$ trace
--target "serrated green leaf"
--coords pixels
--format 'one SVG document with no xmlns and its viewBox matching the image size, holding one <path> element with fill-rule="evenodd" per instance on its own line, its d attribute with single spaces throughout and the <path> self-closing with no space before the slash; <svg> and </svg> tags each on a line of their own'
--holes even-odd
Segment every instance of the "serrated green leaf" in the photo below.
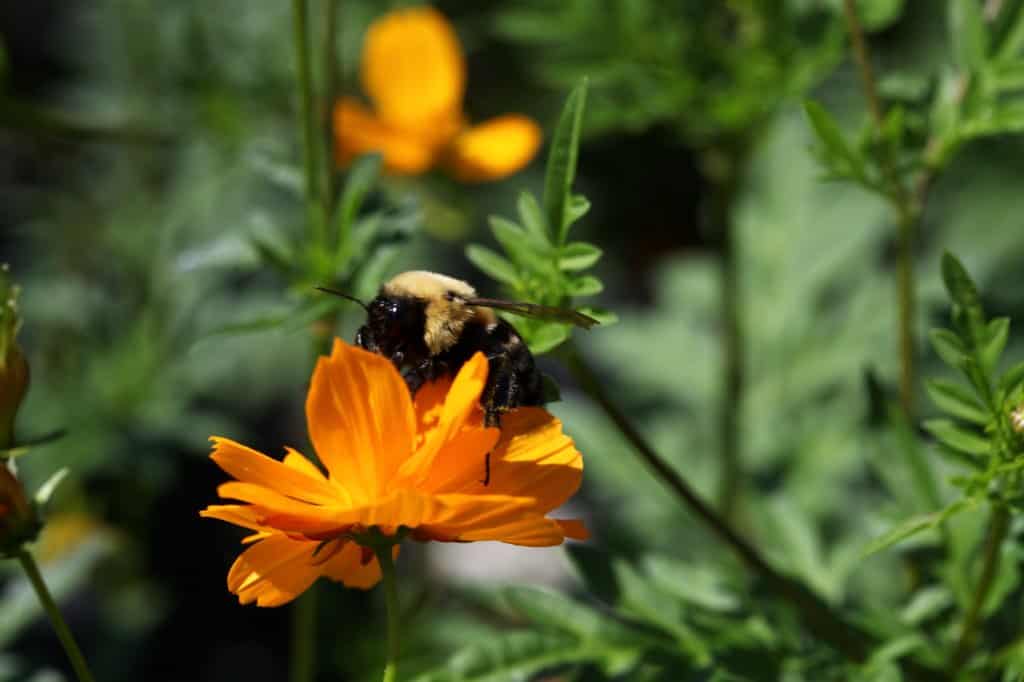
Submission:
<svg viewBox="0 0 1024 682">
<path fill-rule="evenodd" d="M 518 198 L 517 207 L 520 220 L 526 231 L 540 241 L 550 243 L 550 232 L 546 225 L 544 213 L 532 193 L 523 191 Z"/>
<path fill-rule="evenodd" d="M 539 355 L 550 351 L 568 339 L 570 331 L 567 325 L 556 323 L 549 323 L 539 327 L 528 339 L 528 345 L 533 353 Z"/>
<path fill-rule="evenodd" d="M 603 290 L 603 283 L 596 276 L 587 275 L 580 277 L 573 278 L 567 281 L 566 291 L 569 296 L 578 297 L 595 295 L 599 293 Z"/>
<path fill-rule="evenodd" d="M 601 249 L 595 245 L 584 242 L 572 242 L 564 246 L 559 252 L 558 264 L 560 269 L 564 271 L 579 271 L 593 266 L 601 257 L 603 253 Z"/>
<path fill-rule="evenodd" d="M 841 130 L 831 114 L 816 102 L 807 99 L 804 103 L 804 112 L 826 155 L 836 166 L 836 170 L 842 175 L 850 175 L 860 178 L 864 177 L 864 161 L 859 154 L 847 143 Z"/>
<path fill-rule="evenodd" d="M 990 453 L 991 446 L 988 440 L 974 433 L 967 431 L 949 420 L 941 419 L 928 420 L 923 423 L 924 428 L 943 444 L 957 451 L 973 455 L 986 455 Z"/>
<path fill-rule="evenodd" d="M 512 261 L 522 270 L 533 270 L 544 261 L 546 255 L 541 249 L 546 246 L 531 239 L 525 230 L 513 222 L 499 216 L 490 216 L 488 220 L 493 234 L 495 238 Z"/>
<path fill-rule="evenodd" d="M 973 505 L 971 498 L 965 498 L 956 501 L 942 510 L 912 517 L 900 523 L 878 538 L 869 543 L 861 553 L 861 558 L 864 559 L 916 534 L 936 527 L 952 516 Z"/>
<path fill-rule="evenodd" d="M 994 370 L 1002 353 L 1006 346 L 1009 334 L 1010 324 L 1009 318 L 1001 317 L 989 321 L 987 327 L 987 340 L 979 350 L 979 358 L 986 373 L 991 374 Z"/>
<path fill-rule="evenodd" d="M 930 397 L 937 407 L 954 416 L 982 425 L 988 422 L 989 416 L 983 405 L 964 387 L 946 380 L 937 379 L 926 382 L 926 389 Z"/>
<path fill-rule="evenodd" d="M 934 349 L 944 362 L 952 367 L 959 369 L 963 367 L 968 359 L 968 351 L 959 337 L 950 330 L 940 328 L 930 330 L 929 337 Z"/>
<path fill-rule="evenodd" d="M 488 248 L 472 244 L 466 247 L 465 252 L 467 259 L 483 272 L 494 280 L 510 286 L 515 286 L 519 280 L 518 272 L 515 266 L 501 255 Z"/>
<path fill-rule="evenodd" d="M 960 67 L 966 70 L 979 70 L 984 64 L 987 58 L 989 35 L 979 0 L 949 0 L 949 33 L 955 60 Z"/>
<path fill-rule="evenodd" d="M 560 245 L 565 243 L 569 224 L 567 218 L 571 187 L 575 177 L 578 154 L 587 89 L 587 81 L 585 80 L 574 88 L 568 97 L 554 134 L 547 162 L 543 202 L 552 243 Z"/>
</svg>

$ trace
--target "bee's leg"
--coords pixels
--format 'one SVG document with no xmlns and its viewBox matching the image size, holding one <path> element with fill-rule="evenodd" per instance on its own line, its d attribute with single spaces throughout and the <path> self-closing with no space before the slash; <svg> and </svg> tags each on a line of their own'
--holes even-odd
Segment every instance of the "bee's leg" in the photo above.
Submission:
<svg viewBox="0 0 1024 682">
<path fill-rule="evenodd" d="M 369 327 L 364 325 L 358 329 L 354 340 L 355 345 L 372 352 L 380 352 L 379 347 L 375 340 Z"/>
<path fill-rule="evenodd" d="M 500 428 L 500 412 L 489 409 L 485 407 L 484 422 L 485 427 L 492 428 Z M 485 486 L 489 485 L 491 474 L 491 452 L 489 451 L 485 456 L 484 468 L 485 472 L 484 478 L 480 482 Z"/>
</svg>

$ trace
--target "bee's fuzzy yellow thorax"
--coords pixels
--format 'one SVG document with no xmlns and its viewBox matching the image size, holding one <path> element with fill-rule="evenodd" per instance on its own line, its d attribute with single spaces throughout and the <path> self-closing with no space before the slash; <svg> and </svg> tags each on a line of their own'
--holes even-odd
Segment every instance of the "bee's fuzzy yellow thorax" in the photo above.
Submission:
<svg viewBox="0 0 1024 682">
<path fill-rule="evenodd" d="M 409 271 L 396 276 L 383 286 L 383 293 L 390 296 L 415 298 L 426 302 L 424 340 L 431 354 L 435 355 L 448 349 L 457 342 L 467 322 L 476 317 L 482 317 L 484 321 L 493 320 L 493 313 L 489 310 L 476 308 L 466 304 L 464 300 L 476 297 L 476 290 L 464 281 L 445 275 L 428 271 Z"/>
</svg>

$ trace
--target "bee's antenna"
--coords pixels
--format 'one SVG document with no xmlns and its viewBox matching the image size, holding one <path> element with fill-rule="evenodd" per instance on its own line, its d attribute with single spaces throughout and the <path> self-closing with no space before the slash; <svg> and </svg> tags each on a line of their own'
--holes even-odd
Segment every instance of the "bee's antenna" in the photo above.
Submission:
<svg viewBox="0 0 1024 682">
<path fill-rule="evenodd" d="M 368 313 L 370 312 L 366 303 L 357 298 L 337 290 L 321 286 L 317 286 L 316 289 L 322 292 L 341 297 L 356 303 L 359 305 Z"/>
</svg>

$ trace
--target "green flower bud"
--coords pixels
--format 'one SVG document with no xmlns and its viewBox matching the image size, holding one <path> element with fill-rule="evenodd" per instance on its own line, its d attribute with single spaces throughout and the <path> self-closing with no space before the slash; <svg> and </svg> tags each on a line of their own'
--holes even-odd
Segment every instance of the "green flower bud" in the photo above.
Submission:
<svg viewBox="0 0 1024 682">
<path fill-rule="evenodd" d="M 26 496 L 23 487 L 6 464 L 0 462 L 0 557 L 13 555 L 25 544 L 35 540 L 41 527 L 35 508 Z"/>
<path fill-rule="evenodd" d="M 0 268 L 0 449 L 6 449 L 14 446 L 14 423 L 17 412 L 26 394 L 29 383 L 29 367 L 26 359 L 16 340 L 16 336 L 21 326 L 21 320 L 18 314 L 17 299 L 20 289 L 10 281 L 8 265 L 2 264 Z"/>
</svg>

